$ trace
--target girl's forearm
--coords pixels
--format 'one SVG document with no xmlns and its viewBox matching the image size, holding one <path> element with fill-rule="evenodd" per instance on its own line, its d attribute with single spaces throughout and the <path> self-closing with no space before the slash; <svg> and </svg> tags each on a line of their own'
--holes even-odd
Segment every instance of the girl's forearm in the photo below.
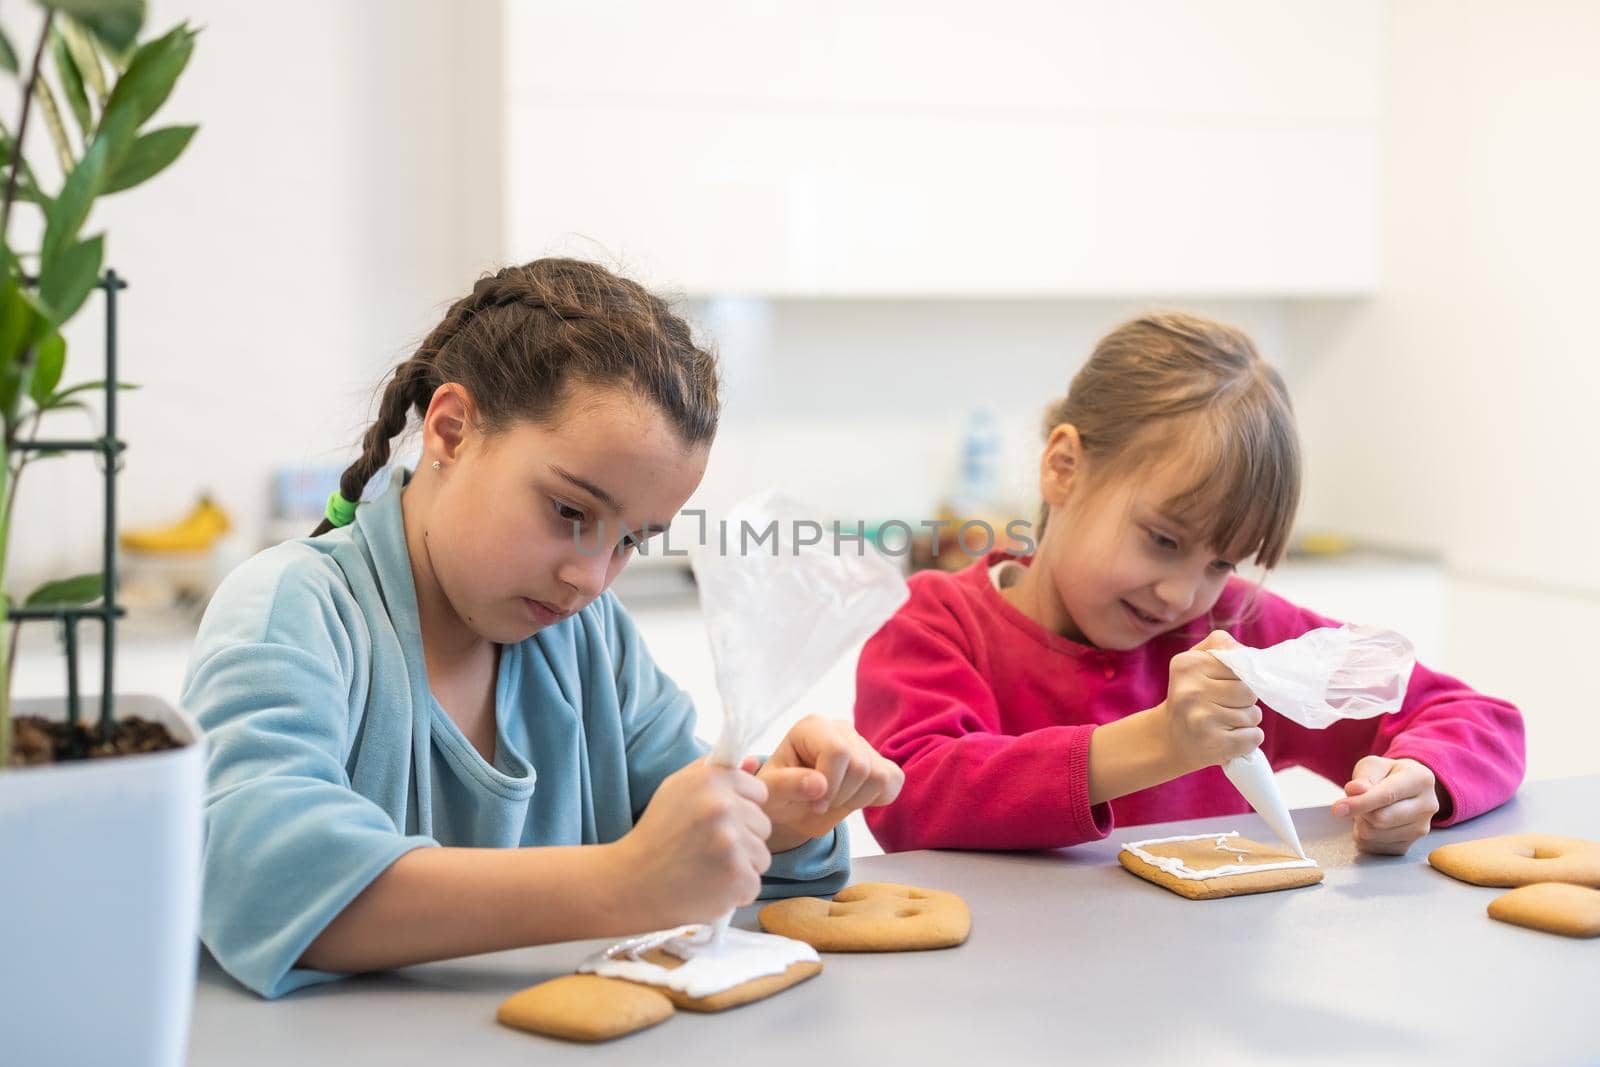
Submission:
<svg viewBox="0 0 1600 1067">
<path fill-rule="evenodd" d="M 1185 768 L 1177 766 L 1168 751 L 1163 706 L 1158 706 L 1097 727 L 1090 736 L 1088 763 L 1089 802 L 1095 805 L 1162 783 L 1185 773 Z"/>
<path fill-rule="evenodd" d="M 649 913 L 647 894 L 634 893 L 625 858 L 614 845 L 504 849 L 425 847 L 406 853 L 382 873 L 333 920 L 302 955 L 301 966 L 335 972 L 361 972 L 559 941 L 617 936 L 657 928 L 657 917 Z"/>
</svg>

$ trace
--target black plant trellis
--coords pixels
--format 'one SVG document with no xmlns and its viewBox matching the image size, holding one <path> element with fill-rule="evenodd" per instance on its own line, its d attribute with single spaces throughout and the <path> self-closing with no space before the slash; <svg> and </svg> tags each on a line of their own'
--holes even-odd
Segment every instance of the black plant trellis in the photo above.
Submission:
<svg viewBox="0 0 1600 1067">
<path fill-rule="evenodd" d="M 117 438 L 117 294 L 128 285 L 114 270 L 106 270 L 97 286 L 104 294 L 105 318 L 105 397 L 103 434 L 95 438 L 13 441 L 12 449 L 36 452 L 94 452 L 100 455 L 104 478 L 102 594 L 97 603 L 85 605 L 49 605 L 13 607 L 7 614 L 14 623 L 52 619 L 60 625 L 65 653 L 67 682 L 67 721 L 74 737 L 80 717 L 78 626 L 84 619 L 98 619 L 102 625 L 103 666 L 99 721 L 100 739 L 110 739 L 114 726 L 114 677 L 116 621 L 125 614 L 125 608 L 117 603 L 116 536 L 116 481 L 126 444 Z"/>
</svg>

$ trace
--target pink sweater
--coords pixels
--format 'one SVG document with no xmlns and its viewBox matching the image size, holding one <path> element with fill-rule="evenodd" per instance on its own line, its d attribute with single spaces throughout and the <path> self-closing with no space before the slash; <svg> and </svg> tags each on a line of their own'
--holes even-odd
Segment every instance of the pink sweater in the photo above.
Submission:
<svg viewBox="0 0 1600 1067">
<path fill-rule="evenodd" d="M 1130 651 L 1101 651 L 1047 631 L 1007 602 L 993 586 L 987 569 L 1009 556 L 997 552 L 956 574 L 928 572 L 912 576 L 910 600 L 867 644 L 858 663 L 855 720 L 860 733 L 906 772 L 904 790 L 894 805 L 866 810 L 867 823 L 888 851 L 923 848 L 1050 849 L 1104 838 L 1119 823 L 1127 825 L 1250 812 L 1250 807 L 1216 766 L 1092 807 L 1088 799 L 1088 750 L 1094 728 L 1165 700 L 1171 657 L 1199 642 L 1213 627 L 1203 618 Z M 1524 724 L 1517 708 L 1417 664 L 1401 711 L 1374 719 L 1343 721 L 1321 731 L 1302 727 L 1265 708 L 1263 752 L 1276 769 L 1301 765 L 1343 786 L 1358 759 L 1370 754 L 1412 758 L 1429 766 L 1452 803 L 1435 825 L 1448 825 L 1486 812 L 1512 797 L 1524 773 Z M 1335 623 L 1262 590 L 1244 620 L 1226 627 L 1245 646 L 1265 647 Z M 1212 616 L 1224 622 L 1236 614 L 1253 587 L 1235 578 L 1225 590 Z"/>
</svg>

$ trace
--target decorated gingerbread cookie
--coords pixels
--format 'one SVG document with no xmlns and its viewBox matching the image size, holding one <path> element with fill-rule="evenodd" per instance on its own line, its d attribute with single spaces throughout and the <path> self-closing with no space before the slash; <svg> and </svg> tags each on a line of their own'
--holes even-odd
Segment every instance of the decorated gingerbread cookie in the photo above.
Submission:
<svg viewBox="0 0 1600 1067">
<path fill-rule="evenodd" d="M 701 1012 L 717 1012 L 763 999 L 820 973 L 823 966 L 812 946 L 782 937 L 731 928 L 718 932 L 704 924 L 640 935 L 611 946 L 582 962 L 577 975 L 562 977 L 521 991 L 503 1002 L 497 1016 L 504 1024 L 547 1035 L 582 1041 L 610 1040 L 659 1023 L 679 1008 Z"/>
<path fill-rule="evenodd" d="M 819 973 L 823 967 L 813 947 L 795 940 L 730 927 L 720 932 L 704 924 L 644 935 L 616 944 L 582 962 L 578 971 L 639 983 L 660 991 L 681 1008 L 699 1011 L 717 1011 L 762 999 Z"/>
<path fill-rule="evenodd" d="M 1128 843 L 1117 853 L 1120 864 L 1137 876 L 1190 899 L 1211 899 L 1303 887 L 1323 881 L 1323 873 L 1316 861 L 1227 832 L 1153 839 Z"/>
</svg>

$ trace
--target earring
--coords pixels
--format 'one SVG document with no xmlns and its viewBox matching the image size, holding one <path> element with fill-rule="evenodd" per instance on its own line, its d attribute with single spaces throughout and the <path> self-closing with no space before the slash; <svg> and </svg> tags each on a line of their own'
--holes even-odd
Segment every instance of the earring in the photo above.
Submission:
<svg viewBox="0 0 1600 1067">
<path fill-rule="evenodd" d="M 434 460 L 431 465 L 432 470 L 437 471 L 441 469 L 441 462 L 437 460 Z"/>
</svg>

